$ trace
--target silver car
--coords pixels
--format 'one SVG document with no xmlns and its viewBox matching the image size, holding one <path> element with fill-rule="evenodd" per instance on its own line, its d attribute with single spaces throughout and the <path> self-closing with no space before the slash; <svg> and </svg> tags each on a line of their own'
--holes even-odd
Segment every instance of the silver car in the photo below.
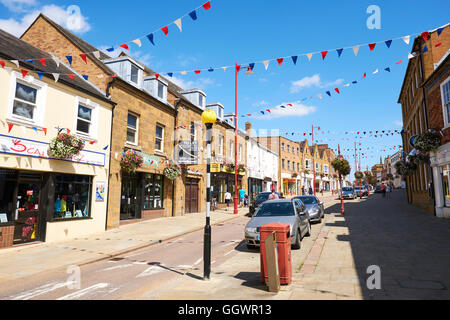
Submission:
<svg viewBox="0 0 450 320">
<path fill-rule="evenodd" d="M 308 196 L 304 195 L 306 196 L 300 196 L 293 198 L 295 199 L 299 199 L 306 207 L 311 222 L 321 222 L 324 217 L 324 207 L 323 202 L 322 202 L 315 196 Z"/>
<path fill-rule="evenodd" d="M 245 241 L 248 248 L 253 248 L 260 245 L 260 236 L 259 227 L 274 222 L 290 225 L 290 229 L 291 245 L 293 249 L 300 249 L 301 245 L 301 241 L 304 236 L 310 236 L 311 232 L 311 225 L 309 219 L 308 212 L 305 205 L 299 199 L 291 199 L 287 200 L 270 200 L 263 203 L 258 207 L 252 219 L 248 223 L 245 228 Z"/>
<path fill-rule="evenodd" d="M 347 186 L 342 188 L 342 195 L 343 199 L 353 199 L 357 198 L 357 195 L 354 188 L 352 187 Z"/>
</svg>

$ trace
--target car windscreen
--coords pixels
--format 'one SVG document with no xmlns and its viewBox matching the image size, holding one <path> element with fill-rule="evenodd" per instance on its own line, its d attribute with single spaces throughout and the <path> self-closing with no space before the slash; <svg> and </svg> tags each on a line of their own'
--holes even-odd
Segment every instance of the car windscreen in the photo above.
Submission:
<svg viewBox="0 0 450 320">
<path fill-rule="evenodd" d="M 345 191 L 353 191 L 353 188 L 351 187 L 343 187 L 342 190 Z"/>
<path fill-rule="evenodd" d="M 314 197 L 300 197 L 295 199 L 298 199 L 305 204 L 315 204 L 317 203 L 317 199 Z"/>
<path fill-rule="evenodd" d="M 270 193 L 265 193 L 261 194 L 258 194 L 255 201 L 259 203 L 260 202 L 262 202 L 268 200 Z"/>
<path fill-rule="evenodd" d="M 269 201 L 261 205 L 258 210 L 255 216 L 258 217 L 283 216 L 291 216 L 295 215 L 293 204 L 290 202 L 273 202 Z"/>
</svg>

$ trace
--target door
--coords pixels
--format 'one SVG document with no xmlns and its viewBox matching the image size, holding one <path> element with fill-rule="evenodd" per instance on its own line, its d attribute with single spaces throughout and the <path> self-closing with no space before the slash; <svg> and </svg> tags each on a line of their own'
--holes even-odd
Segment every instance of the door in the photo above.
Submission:
<svg viewBox="0 0 450 320">
<path fill-rule="evenodd" d="M 39 214 L 40 196 L 40 191 L 41 185 L 38 183 L 33 183 L 19 182 L 17 186 L 16 206 L 15 215 L 14 244 L 26 243 L 35 241 L 42 240 L 44 236 L 40 230 L 40 225 L 42 225 Z"/>
<path fill-rule="evenodd" d="M 121 199 L 120 216 L 120 220 L 138 219 L 140 217 L 139 206 L 139 190 L 138 186 L 139 184 L 139 180 L 137 175 L 123 176 L 122 181 Z"/>
<path fill-rule="evenodd" d="M 192 179 L 187 179 L 186 181 L 185 194 L 185 203 L 186 213 L 196 213 L 199 211 L 198 208 L 198 195 L 199 187 L 198 180 Z"/>
</svg>

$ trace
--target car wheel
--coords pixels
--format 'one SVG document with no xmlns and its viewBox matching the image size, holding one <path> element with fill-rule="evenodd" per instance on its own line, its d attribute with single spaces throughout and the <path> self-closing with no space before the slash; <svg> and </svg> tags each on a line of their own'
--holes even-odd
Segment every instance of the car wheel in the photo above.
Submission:
<svg viewBox="0 0 450 320">
<path fill-rule="evenodd" d="M 311 236 L 311 224 L 309 220 L 308 222 L 307 229 L 307 233 L 304 235 L 308 237 Z"/>
<path fill-rule="evenodd" d="M 298 230 L 295 238 L 295 242 L 292 246 L 292 250 L 293 249 L 297 250 L 301 248 L 301 234 L 300 230 Z"/>
</svg>

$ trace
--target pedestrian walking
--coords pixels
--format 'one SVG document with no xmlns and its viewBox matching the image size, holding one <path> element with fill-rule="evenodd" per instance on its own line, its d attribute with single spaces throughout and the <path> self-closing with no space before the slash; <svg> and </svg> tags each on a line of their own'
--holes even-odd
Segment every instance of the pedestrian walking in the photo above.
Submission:
<svg viewBox="0 0 450 320">
<path fill-rule="evenodd" d="M 380 190 L 384 199 L 386 196 L 386 186 L 383 182 L 380 187 Z"/>
<path fill-rule="evenodd" d="M 242 187 L 239 191 L 240 203 L 240 207 L 243 207 L 244 205 L 245 196 L 246 192 Z"/>
<path fill-rule="evenodd" d="M 386 188 L 386 198 L 389 199 L 390 199 L 390 195 L 391 189 L 390 185 L 387 185 Z"/>
<path fill-rule="evenodd" d="M 313 191 L 312 187 L 309 187 L 309 195 L 313 195 Z"/>
<path fill-rule="evenodd" d="M 306 187 L 302 186 L 302 195 L 305 195 L 305 188 Z"/>
<path fill-rule="evenodd" d="M 230 192 L 227 191 L 225 194 L 225 201 L 227 206 L 226 211 L 228 211 L 229 205 L 231 201 L 232 196 Z"/>
</svg>

